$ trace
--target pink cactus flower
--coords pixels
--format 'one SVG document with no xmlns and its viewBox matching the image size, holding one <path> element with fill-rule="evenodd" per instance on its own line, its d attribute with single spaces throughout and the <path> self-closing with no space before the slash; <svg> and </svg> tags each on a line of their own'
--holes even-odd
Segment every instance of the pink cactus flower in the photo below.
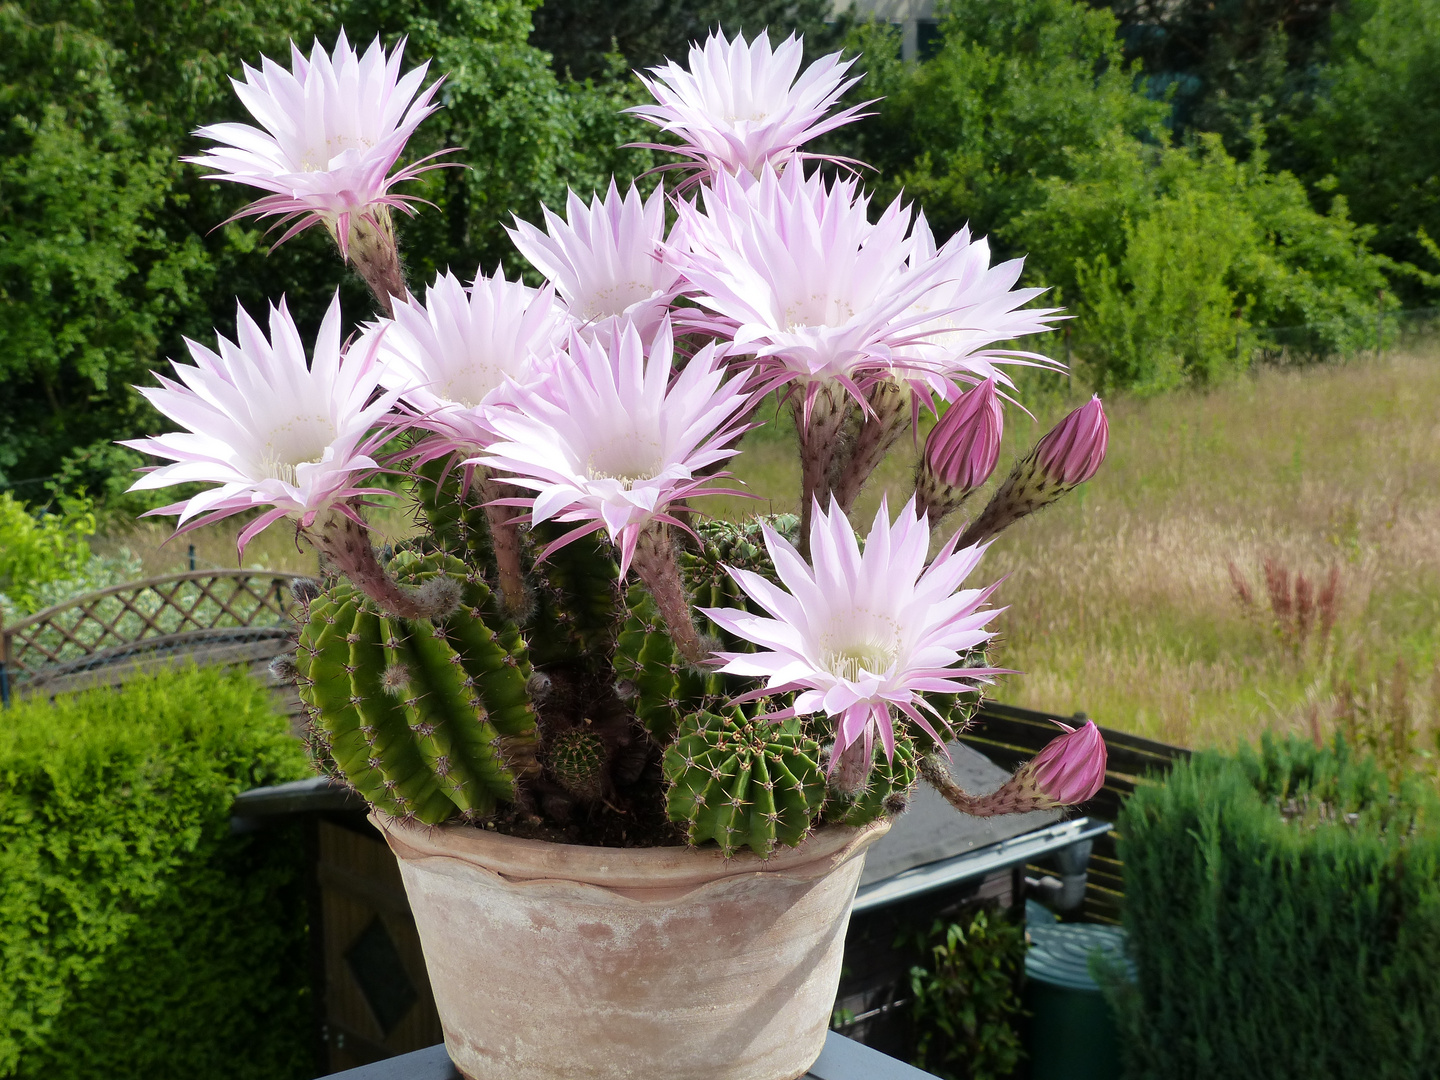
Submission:
<svg viewBox="0 0 1440 1080">
<path fill-rule="evenodd" d="M 247 206 L 235 217 L 279 215 L 288 227 L 280 242 L 315 224 L 324 224 L 346 254 L 355 217 L 364 218 L 376 229 L 388 233 L 390 208 L 412 213 L 414 197 L 395 193 L 393 187 L 439 165 L 428 158 L 390 174 L 406 143 L 420 123 L 439 107 L 432 103 L 441 80 L 420 91 L 429 62 L 400 76 L 404 40 L 387 56 L 377 37 L 362 57 L 350 46 L 342 29 L 331 56 L 316 41 L 308 61 L 292 42 L 292 69 L 288 71 L 263 56 L 260 71 L 244 66 L 245 81 L 232 80 L 236 93 L 263 129 L 246 124 L 226 123 L 202 127 L 195 134 L 220 144 L 203 155 L 183 159 L 218 171 L 212 178 L 247 184 L 273 193 Z"/>
<path fill-rule="evenodd" d="M 942 279 L 916 301 L 910 310 L 931 315 L 916 331 L 916 342 L 904 351 L 919 362 L 912 368 L 898 367 L 896 375 L 910 380 L 918 392 L 931 391 L 952 402 L 966 385 L 993 378 L 1002 386 L 1013 386 L 1002 367 L 1020 365 L 1064 372 L 1064 365 L 1036 352 L 997 348 L 997 344 L 1050 330 L 1061 309 L 1024 307 L 1047 290 L 1036 288 L 1014 288 L 1023 268 L 1023 258 L 991 266 L 987 238 L 972 239 L 967 225 L 938 250 L 923 212 L 918 213 L 911 234 L 910 271 L 919 272 L 937 258 L 946 257 L 949 265 Z"/>
<path fill-rule="evenodd" d="M 160 387 L 139 389 L 157 410 L 187 430 L 122 443 L 172 462 L 149 470 L 130 490 L 150 490 L 194 481 L 221 485 L 150 513 L 177 516 L 180 533 L 250 509 L 265 510 L 239 534 L 239 553 L 263 528 L 288 515 L 306 529 L 331 506 L 349 514 L 345 501 L 385 490 L 358 486 L 380 467 L 371 455 L 394 433 L 383 422 L 399 393 L 379 391 L 378 338 L 373 336 L 344 352 L 341 343 L 338 291 L 324 318 L 308 366 L 302 341 L 284 302 L 270 309 L 270 341 L 246 311 L 239 309 L 237 343 L 220 336 L 218 353 L 187 339 L 196 366 L 172 364 L 180 382 L 159 375 Z"/>
<path fill-rule="evenodd" d="M 537 290 L 507 279 L 501 267 L 492 278 L 479 274 L 468 290 L 451 272 L 442 273 L 426 291 L 425 300 L 396 301 L 393 323 L 385 319 L 367 329 L 367 334 L 381 334 L 378 353 L 382 383 L 387 389 L 403 391 L 403 401 L 416 415 L 415 426 L 436 433 L 421 454 L 422 459 L 458 450 L 473 452 L 493 439 L 485 420 L 507 396 L 510 384 L 526 385 L 540 376 L 546 362 L 565 346 L 568 321 L 555 303 L 551 287 Z"/>
<path fill-rule="evenodd" d="M 1022 766 L 1010 783 L 1031 793 L 1036 800 L 1036 808 L 1048 809 L 1079 804 L 1091 799 L 1104 785 L 1107 761 L 1107 751 L 1103 738 L 1094 722 L 1088 720 L 1079 730 L 1056 722 L 1066 732 L 1045 746 L 1037 756 Z"/>
<path fill-rule="evenodd" d="M 813 63 L 796 79 L 803 57 L 803 40 L 792 35 L 772 52 L 768 35 L 762 31 L 748 45 L 738 33 L 732 42 L 717 30 L 702 45 L 691 45 L 688 70 L 673 62 L 650 69 L 650 76 L 637 75 L 658 103 L 627 109 L 682 139 L 682 145 L 643 144 L 690 158 L 698 172 L 690 182 L 724 173 L 758 175 L 766 164 L 781 171 L 804 143 L 860 117 L 866 103 L 825 116 L 858 78 L 845 77 L 854 60 L 843 60 L 838 51 Z"/>
<path fill-rule="evenodd" d="M 471 462 L 501 471 L 509 483 L 535 491 L 534 498 L 513 501 L 531 510 L 531 520 L 581 523 L 557 544 L 603 529 L 620 548 L 622 577 L 627 571 L 641 530 L 653 520 L 684 526 L 667 512 L 675 500 L 713 490 L 707 486 L 725 473 L 707 474 L 706 470 L 738 453 L 733 444 L 745 428 L 737 417 L 750 401 L 738 377 L 725 381 L 725 366 L 713 345 L 701 349 L 672 378 L 673 340 L 669 319 L 662 320 L 647 357 L 637 329 L 625 322 L 589 341 L 576 334 L 569 339 L 569 363 L 557 364 L 544 382 L 515 391 L 514 408 L 496 411 L 489 423 L 500 439 Z"/>
<path fill-rule="evenodd" d="M 509 233 L 517 248 L 554 286 L 565 307 L 585 337 L 593 339 L 606 335 L 621 321 L 633 322 L 645 344 L 651 342 L 677 290 L 678 271 L 661 257 L 666 235 L 666 198 L 660 187 L 645 201 L 633 185 L 622 199 L 613 179 L 604 200 L 597 195 L 588 206 L 572 191 L 568 195 L 566 220 L 542 207 L 547 232 L 519 219 Z"/>
<path fill-rule="evenodd" d="M 1075 486 L 1093 477 L 1104 460 L 1108 446 L 1108 422 L 1100 399 L 1097 394 L 1087 403 L 1069 414 L 1036 445 L 1035 454 L 1039 467 L 1050 481 L 1067 488 Z"/>
<path fill-rule="evenodd" d="M 970 490 L 984 485 L 997 464 L 1003 432 L 1003 416 L 994 378 L 990 378 L 959 397 L 940 419 L 927 437 L 923 459 L 923 469 L 946 487 L 959 490 Z"/>
<path fill-rule="evenodd" d="M 704 191 L 704 211 L 692 204 L 681 205 L 681 225 L 690 250 L 671 249 L 704 312 L 690 320 L 699 328 L 732 341 L 731 354 L 754 356 L 758 382 L 767 391 L 792 382 L 806 384 L 810 396 L 820 384 L 833 379 L 859 401 L 866 385 L 887 370 L 897 352 L 915 344 L 936 312 L 908 310 L 950 272 L 951 247 L 913 273 L 909 270 L 908 209 L 897 199 L 871 223 L 867 201 L 852 177 L 827 181 L 816 172 L 807 178 L 798 167 L 778 175 L 767 165 L 757 182 L 742 183 L 724 175 Z"/>
<path fill-rule="evenodd" d="M 813 566 L 768 525 L 763 537 L 784 589 L 754 573 L 730 567 L 731 577 L 770 617 L 731 608 L 703 610 L 717 625 L 759 646 L 754 653 L 719 653 L 724 672 L 766 679 L 765 686 L 746 698 L 799 690 L 793 706 L 776 716 L 823 714 L 836 720 L 836 743 L 831 759 L 832 773 L 848 747 L 859 744 L 867 771 L 875 738 L 893 758 L 895 712 L 909 720 L 938 743 L 945 742 L 924 710 L 943 728 L 946 724 L 924 699 L 924 693 L 953 694 L 974 690 L 1001 669 L 959 667 L 962 657 L 994 636 L 984 628 L 998 610 L 982 608 L 995 588 L 956 591 L 984 554 L 984 547 L 956 550 L 953 536 L 927 568 L 930 529 L 908 503 L 892 525 L 883 499 L 861 552 L 855 533 L 838 507 L 814 508 L 810 538 Z"/>
</svg>

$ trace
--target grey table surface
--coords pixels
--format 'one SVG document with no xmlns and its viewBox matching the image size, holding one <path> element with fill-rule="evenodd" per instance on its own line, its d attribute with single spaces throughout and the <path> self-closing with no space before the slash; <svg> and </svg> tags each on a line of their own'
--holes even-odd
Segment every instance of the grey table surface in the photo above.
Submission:
<svg viewBox="0 0 1440 1080">
<path fill-rule="evenodd" d="M 833 1032 L 829 1032 L 821 1054 L 804 1080 L 934 1080 L 932 1075 Z M 330 1076 L 330 1080 L 460 1080 L 460 1075 L 448 1058 L 443 1044 Z M 679 1076 L 674 1080 L 687 1080 Z"/>
</svg>

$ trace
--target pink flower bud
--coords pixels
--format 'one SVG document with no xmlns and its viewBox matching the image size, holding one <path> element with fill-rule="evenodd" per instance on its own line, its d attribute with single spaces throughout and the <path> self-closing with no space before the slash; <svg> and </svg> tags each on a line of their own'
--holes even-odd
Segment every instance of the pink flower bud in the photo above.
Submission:
<svg viewBox="0 0 1440 1080">
<path fill-rule="evenodd" d="M 1068 488 L 1079 484 L 1093 477 L 1104 459 L 1108 444 L 1108 423 L 1098 394 L 1082 407 L 1073 411 L 1043 438 L 1037 446 L 1035 453 L 1041 468 L 1049 480 Z"/>
<path fill-rule="evenodd" d="M 1093 722 L 1088 721 L 1078 730 L 1056 722 L 1066 732 L 1045 746 L 1037 756 L 1020 767 L 1008 781 L 992 793 L 980 796 L 965 793 L 954 781 L 937 757 L 926 758 L 921 764 L 921 774 L 948 801 L 963 813 L 979 817 L 1048 810 L 1080 804 L 1092 798 L 1104 784 L 1108 751 L 1099 730 Z"/>
<path fill-rule="evenodd" d="M 976 386 L 959 397 L 932 429 L 925 445 L 924 468 L 951 489 L 969 490 L 982 486 L 993 471 L 998 460 L 1003 430 L 1003 416 L 993 377 Z"/>
<path fill-rule="evenodd" d="M 1087 721 L 1080 729 L 1071 729 L 1065 725 L 1066 733 L 1053 740 L 1033 759 L 1023 767 L 1017 777 L 1023 775 L 1039 797 L 1053 806 L 1075 805 L 1093 797 L 1103 787 L 1107 760 L 1106 745 L 1094 721 Z"/>
</svg>

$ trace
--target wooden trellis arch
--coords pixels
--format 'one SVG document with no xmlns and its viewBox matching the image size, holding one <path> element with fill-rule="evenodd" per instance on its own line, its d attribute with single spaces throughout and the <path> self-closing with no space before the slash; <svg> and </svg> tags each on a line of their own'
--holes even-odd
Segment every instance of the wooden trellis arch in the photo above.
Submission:
<svg viewBox="0 0 1440 1080">
<path fill-rule="evenodd" d="M 114 681 L 116 669 L 134 669 L 177 657 L 193 657 L 198 662 L 233 662 L 266 658 L 280 651 L 291 627 L 292 586 L 302 575 L 289 572 L 238 570 L 191 571 L 128 583 L 89 593 L 46 609 L 0 629 L 0 687 L 5 697 L 40 690 L 53 693 Z"/>
</svg>

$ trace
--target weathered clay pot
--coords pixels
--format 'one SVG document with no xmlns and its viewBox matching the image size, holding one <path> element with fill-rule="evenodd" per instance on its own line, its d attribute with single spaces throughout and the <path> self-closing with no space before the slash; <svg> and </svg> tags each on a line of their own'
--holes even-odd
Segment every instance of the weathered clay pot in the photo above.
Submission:
<svg viewBox="0 0 1440 1080">
<path fill-rule="evenodd" d="M 726 861 L 718 852 L 685 848 L 609 849 L 523 840 L 465 826 L 429 827 L 397 821 L 377 812 L 371 815 L 396 854 L 414 914 L 450 1056 L 468 1080 L 788 1080 L 803 1075 L 821 1051 L 837 987 L 849 914 L 867 847 L 890 828 L 884 820 L 862 829 L 830 827 L 764 861 L 748 852 Z"/>
</svg>

